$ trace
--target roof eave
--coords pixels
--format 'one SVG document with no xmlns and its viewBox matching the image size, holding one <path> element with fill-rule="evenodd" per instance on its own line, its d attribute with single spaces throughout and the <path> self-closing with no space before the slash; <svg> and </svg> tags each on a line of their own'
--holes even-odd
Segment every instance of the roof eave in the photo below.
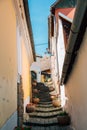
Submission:
<svg viewBox="0 0 87 130">
<path fill-rule="evenodd" d="M 83 39 L 83 38 L 87 25 L 86 21 L 87 17 L 87 12 L 86 14 L 87 10 L 87 1 L 85 0 L 84 0 L 84 4 L 83 6 L 83 2 L 80 0 L 78 0 L 77 5 L 76 11 L 73 23 L 71 29 L 71 31 L 69 39 L 68 46 L 66 51 L 65 58 L 63 66 L 61 81 L 61 85 L 64 84 L 66 84 L 68 80 L 69 76 L 70 75 L 73 68 L 73 66 L 75 62 L 76 56 L 78 55 L 77 51 L 78 52 Z M 84 6 L 84 8 L 82 7 Z"/>
<path fill-rule="evenodd" d="M 31 22 L 30 18 L 30 14 L 28 4 L 28 0 L 25 0 L 23 1 L 25 13 L 27 23 L 28 29 L 30 35 L 31 45 L 32 48 L 34 61 L 36 61 L 36 57 L 35 52 L 34 42 L 32 30 Z"/>
</svg>

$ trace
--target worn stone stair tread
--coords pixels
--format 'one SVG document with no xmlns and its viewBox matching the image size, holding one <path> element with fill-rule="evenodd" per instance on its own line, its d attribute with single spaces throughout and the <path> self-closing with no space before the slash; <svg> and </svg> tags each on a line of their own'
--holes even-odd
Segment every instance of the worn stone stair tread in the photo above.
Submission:
<svg viewBox="0 0 87 130">
<path fill-rule="evenodd" d="M 46 108 L 53 107 L 53 104 L 47 104 L 43 103 L 45 104 L 37 104 L 37 107 L 41 107 Z"/>
<path fill-rule="evenodd" d="M 55 125 L 50 126 L 52 125 L 48 126 L 43 126 L 33 125 L 35 126 L 31 126 L 32 130 L 72 130 L 74 129 L 70 126 L 63 126 L 61 127 L 57 125 L 53 126 Z"/>
<path fill-rule="evenodd" d="M 32 126 L 32 130 L 74 130 L 69 126 L 60 127 L 57 125 L 53 126 L 44 126 L 46 127 L 42 126 Z"/>
<path fill-rule="evenodd" d="M 36 110 L 34 111 L 41 112 L 48 112 L 59 111 L 63 109 L 60 107 L 47 108 L 44 108 L 36 107 Z"/>
<path fill-rule="evenodd" d="M 42 92 L 39 92 L 38 95 L 41 96 L 45 96 L 43 95 L 47 96 L 50 95 L 48 91 L 46 93 Z"/>
<path fill-rule="evenodd" d="M 37 93 L 39 94 L 36 95 L 43 98 L 44 97 L 50 97 L 50 94 L 49 93 L 45 94 L 44 93 L 42 94 Z"/>
<path fill-rule="evenodd" d="M 44 93 L 40 95 L 39 93 L 38 96 L 43 98 L 44 97 L 50 97 L 50 94 L 49 93 L 45 94 Z"/>
<path fill-rule="evenodd" d="M 73 130 L 71 126 L 60 126 L 57 125 L 53 126 L 49 126 L 50 130 Z M 39 129 L 38 128 L 38 130 L 39 130 Z M 44 130 L 45 130 L 45 129 L 44 128 Z"/>
<path fill-rule="evenodd" d="M 51 119 L 47 118 L 46 119 L 40 118 L 34 118 L 30 117 L 28 121 L 23 123 L 25 125 L 33 125 L 44 126 L 48 126 L 58 124 L 57 118 L 49 118 Z"/>
<path fill-rule="evenodd" d="M 49 102 L 40 102 L 36 105 L 38 106 L 42 106 L 42 107 L 46 106 L 50 107 L 53 106 L 52 102 L 51 101 Z"/>
<path fill-rule="evenodd" d="M 55 111 L 46 113 L 38 112 L 29 113 L 29 116 L 31 117 L 38 118 L 36 117 L 41 118 L 48 118 L 57 117 L 57 115 L 61 112 L 63 111 L 61 110 L 59 111 Z"/>
<path fill-rule="evenodd" d="M 33 98 L 36 97 L 40 98 L 42 100 L 46 100 L 44 101 L 51 100 L 51 101 L 53 100 L 49 97 L 51 96 L 45 97 L 44 95 L 44 97 L 36 95 L 33 95 Z"/>
<path fill-rule="evenodd" d="M 47 100 L 48 99 L 52 99 L 50 97 L 52 96 L 48 95 L 50 96 L 44 96 L 46 95 L 40 96 L 39 95 L 37 96 L 41 99 Z"/>
<path fill-rule="evenodd" d="M 37 94 L 39 95 L 43 95 L 41 96 L 49 94 L 49 91 L 43 91 L 45 90 L 41 91 Z"/>
<path fill-rule="evenodd" d="M 37 97 L 41 99 L 39 100 L 44 100 L 48 102 L 47 100 L 53 101 L 52 100 L 49 95 L 49 97 L 39 97 L 39 96 Z"/>
<path fill-rule="evenodd" d="M 40 102 L 48 102 L 52 101 L 50 98 L 48 99 L 40 99 Z"/>
<path fill-rule="evenodd" d="M 44 89 L 48 89 L 49 87 L 44 85 L 44 86 L 37 87 L 39 90 Z"/>
<path fill-rule="evenodd" d="M 43 91 L 49 91 L 49 87 L 44 87 L 46 88 L 42 87 L 44 88 L 36 88 L 40 91 L 38 92 L 42 92 L 43 94 Z"/>
<path fill-rule="evenodd" d="M 33 93 L 33 95 L 37 95 L 42 97 L 45 96 L 50 96 L 50 95 L 48 91 L 44 93 L 44 91 L 42 92 L 38 92 L 37 94 Z"/>
<path fill-rule="evenodd" d="M 41 102 L 41 101 L 37 104 L 46 105 L 52 104 L 52 101 L 46 102 Z"/>
<path fill-rule="evenodd" d="M 41 99 L 39 100 L 44 100 L 48 102 L 47 100 L 51 100 L 51 101 L 53 100 L 49 97 L 51 96 L 45 97 L 46 96 L 43 97 L 39 96 L 37 97 Z"/>
</svg>

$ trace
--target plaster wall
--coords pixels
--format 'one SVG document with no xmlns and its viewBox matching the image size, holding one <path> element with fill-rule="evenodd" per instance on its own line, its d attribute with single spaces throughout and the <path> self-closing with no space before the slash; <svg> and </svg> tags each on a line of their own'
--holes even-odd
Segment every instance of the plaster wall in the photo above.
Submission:
<svg viewBox="0 0 87 130">
<path fill-rule="evenodd" d="M 16 112 L 17 106 L 17 63 L 16 40 L 16 20 L 15 11 L 13 7 L 12 1 L 10 0 L 1 0 L 0 3 L 0 128 L 4 125 L 13 114 L 14 113 Z"/>
<path fill-rule="evenodd" d="M 52 37 L 52 50 L 51 63 L 51 70 L 52 78 L 54 85 L 56 89 L 56 92 L 59 93 L 59 89 L 58 80 L 58 72 L 59 74 L 58 69 L 57 56 L 57 44 L 56 46 L 57 42 L 56 44 L 56 38 L 54 37 Z"/>
<path fill-rule="evenodd" d="M 41 70 L 39 62 L 33 62 L 30 68 L 30 70 L 35 72 L 37 75 L 37 82 L 41 82 Z"/>
<path fill-rule="evenodd" d="M 59 33 L 57 37 L 58 41 L 57 39 L 57 46 L 58 58 L 59 72 L 59 76 L 61 79 L 63 65 L 64 61 L 65 53 L 64 38 L 63 31 L 62 22 L 59 18 L 58 22 L 59 24 L 58 31 Z"/>
<path fill-rule="evenodd" d="M 73 67 L 73 70 L 70 77 L 69 78 L 68 82 L 65 86 L 66 95 L 68 98 L 68 100 L 66 106 L 67 112 L 68 110 L 71 115 L 72 119 L 72 123 L 76 130 L 87 130 L 87 115 L 86 117 L 87 113 L 87 31 L 86 31 L 80 50 L 78 54 L 78 56 L 75 63 Z"/>
<path fill-rule="evenodd" d="M 25 100 L 30 96 L 31 88 L 31 78 L 30 69 L 30 65 L 27 52 L 26 48 L 23 37 L 21 41 L 22 49 L 22 76 L 23 84 L 24 96 L 24 100 Z"/>
<path fill-rule="evenodd" d="M 44 56 L 43 59 L 42 57 L 38 63 L 40 65 L 41 71 L 49 70 L 50 68 L 50 57 L 48 56 Z"/>
</svg>

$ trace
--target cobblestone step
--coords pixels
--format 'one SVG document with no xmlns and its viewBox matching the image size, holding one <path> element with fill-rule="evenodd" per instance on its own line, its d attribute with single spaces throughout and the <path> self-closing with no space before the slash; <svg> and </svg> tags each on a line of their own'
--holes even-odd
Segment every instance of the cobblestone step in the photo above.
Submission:
<svg viewBox="0 0 87 130">
<path fill-rule="evenodd" d="M 40 105 L 48 105 L 52 104 L 52 101 L 46 102 L 41 102 L 41 101 L 37 104 Z"/>
<path fill-rule="evenodd" d="M 48 118 L 57 117 L 60 112 L 63 112 L 60 110 L 57 111 L 49 112 L 48 113 L 44 112 L 37 112 L 29 113 L 29 117 L 31 117 L 38 118 L 36 117 L 41 118 L 46 118 L 44 119 Z"/>
<path fill-rule="evenodd" d="M 63 109 L 60 107 L 59 107 L 53 108 L 55 107 L 51 108 L 43 108 L 39 107 L 41 108 L 37 107 L 35 111 L 40 112 L 48 112 L 59 111 Z"/>
<path fill-rule="evenodd" d="M 53 104 L 47 104 L 43 103 L 45 104 L 37 104 L 37 107 L 47 108 L 52 107 L 53 109 Z"/>
</svg>

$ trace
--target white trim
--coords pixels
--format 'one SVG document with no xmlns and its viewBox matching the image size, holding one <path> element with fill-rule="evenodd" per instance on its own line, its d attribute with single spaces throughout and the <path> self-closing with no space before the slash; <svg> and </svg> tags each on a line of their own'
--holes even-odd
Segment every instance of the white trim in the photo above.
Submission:
<svg viewBox="0 0 87 130">
<path fill-rule="evenodd" d="M 25 42 L 24 41 L 27 50 L 29 62 L 31 66 L 31 62 L 32 63 L 34 59 L 33 58 L 33 54 L 31 44 L 30 38 L 30 34 L 29 34 L 27 25 L 25 13 L 23 4 L 23 0 L 20 1 L 16 0 L 15 1 L 13 0 L 15 11 L 16 13 L 17 23 L 19 27 L 20 32 L 23 37 Z M 21 4 L 21 8 L 20 6 Z"/>
<path fill-rule="evenodd" d="M 26 113 L 26 106 L 29 102 L 30 104 L 30 96 L 28 96 L 24 101 L 24 113 Z"/>
<path fill-rule="evenodd" d="M 58 15 L 64 19 L 70 22 L 71 23 L 74 21 L 65 15 L 59 12 Z"/>
</svg>

